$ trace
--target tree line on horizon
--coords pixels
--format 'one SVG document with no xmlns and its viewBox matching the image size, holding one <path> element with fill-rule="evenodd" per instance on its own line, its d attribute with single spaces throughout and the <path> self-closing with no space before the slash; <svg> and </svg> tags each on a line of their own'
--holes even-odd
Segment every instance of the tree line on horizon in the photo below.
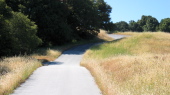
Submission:
<svg viewBox="0 0 170 95">
<path fill-rule="evenodd" d="M 160 21 L 160 24 L 159 22 L 156 18 L 151 16 L 147 16 L 143 15 L 140 20 L 139 19 L 136 23 L 134 20 L 129 21 L 129 23 L 125 22 L 126 21 L 122 21 L 115 23 L 114 22 L 114 27 L 115 27 L 113 32 L 118 31 L 124 32 L 127 31 L 131 31 L 140 32 L 149 31 L 154 32 L 158 31 L 169 32 L 170 34 L 170 18 L 165 18 Z"/>
<path fill-rule="evenodd" d="M 99 29 L 103 29 L 112 31 L 114 24 L 110 20 L 110 15 L 112 8 L 103 0 L 0 0 L 0 56 L 8 56 L 22 54 L 31 52 L 36 48 L 40 46 L 50 46 L 61 45 L 74 42 L 75 41 L 88 40 L 93 38 L 99 33 Z"/>
</svg>

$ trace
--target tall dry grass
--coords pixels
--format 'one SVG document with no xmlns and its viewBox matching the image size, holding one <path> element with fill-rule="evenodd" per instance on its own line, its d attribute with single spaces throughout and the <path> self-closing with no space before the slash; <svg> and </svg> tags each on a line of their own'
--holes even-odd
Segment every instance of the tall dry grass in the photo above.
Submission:
<svg viewBox="0 0 170 95">
<path fill-rule="evenodd" d="M 53 61 L 61 55 L 62 53 L 66 48 L 67 47 L 59 48 L 61 47 L 58 47 L 54 48 L 47 48 L 49 49 L 44 48 L 37 50 L 36 53 L 35 53 L 31 55 L 32 57 L 37 59 L 41 61 L 42 63 L 47 62 Z"/>
<path fill-rule="evenodd" d="M 18 86 L 28 78 L 33 72 L 35 70 L 42 65 L 41 64 L 41 63 L 35 59 L 30 57 L 9 57 L 11 58 L 6 58 L 1 61 L 0 60 L 0 65 L 2 68 L 5 67 L 4 70 L 9 70 L 8 72 L 3 75 L 0 76 L 0 95 L 8 95 L 10 93 Z"/>
<path fill-rule="evenodd" d="M 110 41 L 115 40 L 113 38 L 107 35 L 107 31 L 102 29 L 100 29 L 100 33 L 98 34 L 98 38 L 101 39 L 105 40 L 106 41 Z"/>
<path fill-rule="evenodd" d="M 95 78 L 104 95 L 170 95 L 170 89 L 169 91 L 170 85 L 170 51 L 170 34 L 166 33 L 159 32 L 157 33 L 142 33 L 134 34 L 134 36 L 115 42 L 109 43 L 107 43 L 103 45 L 93 47 L 92 49 L 87 51 L 81 63 L 81 65 L 82 65 L 89 69 Z M 118 52 L 114 50 L 114 49 L 118 50 Z M 106 54 L 103 53 L 105 52 Z"/>
</svg>

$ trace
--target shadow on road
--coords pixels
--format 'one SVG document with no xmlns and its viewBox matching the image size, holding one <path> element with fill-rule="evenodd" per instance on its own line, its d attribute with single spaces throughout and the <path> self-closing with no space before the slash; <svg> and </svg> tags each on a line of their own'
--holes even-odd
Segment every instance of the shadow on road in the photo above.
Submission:
<svg viewBox="0 0 170 95">
<path fill-rule="evenodd" d="M 73 55 L 81 55 L 82 54 L 88 49 L 92 46 L 96 44 L 97 43 L 90 43 L 92 44 L 87 44 L 74 47 L 68 50 L 67 50 L 61 54 L 65 54 L 68 55 L 66 54 L 70 55 L 72 54 Z"/>
<path fill-rule="evenodd" d="M 64 63 L 62 62 L 58 62 L 52 61 L 54 62 L 47 62 L 43 63 L 42 62 L 43 66 L 52 65 L 60 65 Z"/>
</svg>

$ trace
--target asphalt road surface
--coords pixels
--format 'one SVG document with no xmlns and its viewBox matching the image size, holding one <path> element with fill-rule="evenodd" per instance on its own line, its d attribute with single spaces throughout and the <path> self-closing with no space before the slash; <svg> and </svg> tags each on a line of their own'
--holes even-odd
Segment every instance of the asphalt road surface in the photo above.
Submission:
<svg viewBox="0 0 170 95">
<path fill-rule="evenodd" d="M 44 66 L 39 68 L 27 79 L 25 83 L 21 84 L 21 86 L 16 89 L 11 95 L 103 95 L 95 82 L 95 81 L 88 70 L 85 68 L 80 66 L 80 62 L 83 56 L 84 52 L 94 44 L 86 44 L 88 45 L 83 45 L 72 48 L 64 52 L 63 53 L 61 56 L 54 61 L 53 62 L 49 62 L 49 65 L 48 66 Z M 124 37 L 126 36 L 118 35 L 108 35 L 116 39 L 119 39 Z"/>
</svg>

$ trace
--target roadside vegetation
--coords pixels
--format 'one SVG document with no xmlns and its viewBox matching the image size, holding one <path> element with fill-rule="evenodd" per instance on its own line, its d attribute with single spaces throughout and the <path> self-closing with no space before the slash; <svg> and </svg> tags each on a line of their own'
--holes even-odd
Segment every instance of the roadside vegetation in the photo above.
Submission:
<svg viewBox="0 0 170 95">
<path fill-rule="evenodd" d="M 11 93 L 17 87 L 27 79 L 33 72 L 35 70 L 43 65 L 42 63 L 45 62 L 53 61 L 62 54 L 63 51 L 72 47 L 78 45 L 89 43 L 94 43 L 104 41 L 110 41 L 114 39 L 112 38 L 111 38 L 107 35 L 106 31 L 102 30 L 100 30 L 100 32 L 97 37 L 91 40 L 87 41 L 76 42 L 73 44 L 69 44 L 62 46 L 51 47 L 45 48 L 41 48 L 37 50 L 32 54 L 28 56 L 22 56 L 10 57 L 2 58 L 0 62 L 0 95 L 7 95 Z"/>
<path fill-rule="evenodd" d="M 76 41 L 72 43 L 60 46 L 57 46 L 45 48 L 41 48 L 35 51 L 31 56 L 41 61 L 42 62 L 48 62 L 53 61 L 62 54 L 62 52 L 72 47 L 79 45 L 90 43 L 95 43 L 105 41 L 110 41 L 115 40 L 107 35 L 107 31 L 100 29 L 100 31 L 97 37 L 94 38 L 90 40 L 85 40 L 77 42 Z"/>
<path fill-rule="evenodd" d="M 104 95 L 169 95 L 170 93 L 169 89 L 170 87 L 170 63 L 170 35 L 169 33 L 157 32 L 151 33 L 153 32 L 135 33 L 127 33 L 120 33 L 122 34 L 130 35 L 129 34 L 133 35 L 133 36 L 119 40 L 118 40 L 93 47 L 86 52 L 82 61 L 81 64 L 83 66 L 90 70 L 90 71 L 95 78 L 97 83 L 102 91 Z"/>
<path fill-rule="evenodd" d="M 24 57 L 14 57 L 6 58 L 0 61 L 0 95 L 7 95 L 11 93 L 14 89 L 20 85 L 20 83 L 24 82 L 32 73 L 34 70 L 41 66 L 41 63 L 37 60 L 31 57 L 26 56 Z"/>
</svg>

